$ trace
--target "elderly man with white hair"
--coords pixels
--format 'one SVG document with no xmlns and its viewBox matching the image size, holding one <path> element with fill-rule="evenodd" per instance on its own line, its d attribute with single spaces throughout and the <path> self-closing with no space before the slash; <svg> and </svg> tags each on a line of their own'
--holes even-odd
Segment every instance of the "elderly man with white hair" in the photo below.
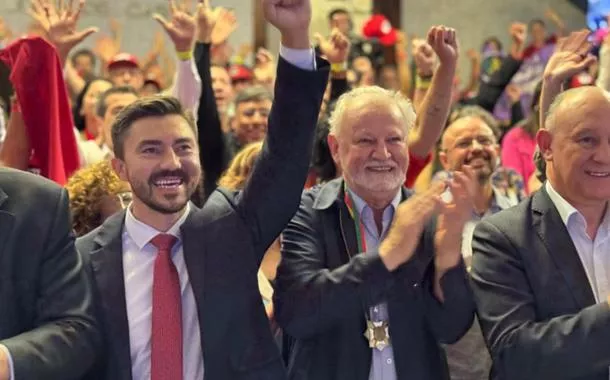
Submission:
<svg viewBox="0 0 610 380">
<path fill-rule="evenodd" d="M 278 270 L 275 298 L 276 316 L 280 325 L 295 341 L 289 356 L 289 375 L 290 379 L 343 380 L 445 379 L 449 376 L 440 344 L 454 342 L 471 326 L 474 313 L 474 306 L 460 250 L 463 226 L 471 218 L 474 172 L 467 166 L 449 181 L 437 183 L 421 194 L 414 194 L 402 186 L 408 166 L 407 136 L 416 121 L 412 104 L 400 94 L 376 87 L 354 89 L 340 98 L 330 120 L 329 147 L 334 160 L 342 170 L 342 177 L 304 193 L 298 212 L 283 233 L 282 260 Z M 455 51 L 457 43 L 454 30 L 440 27 L 431 30 L 433 48 Z M 443 201 L 440 195 L 449 190 L 452 196 Z"/>
</svg>

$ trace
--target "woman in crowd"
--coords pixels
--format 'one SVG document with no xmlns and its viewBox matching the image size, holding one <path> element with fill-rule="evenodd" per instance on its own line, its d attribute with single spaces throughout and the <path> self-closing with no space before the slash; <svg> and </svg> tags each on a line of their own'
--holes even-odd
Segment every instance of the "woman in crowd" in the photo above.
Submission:
<svg viewBox="0 0 610 380">
<path fill-rule="evenodd" d="M 70 199 L 70 208 L 72 213 L 73 227 L 78 237 L 91 231 L 100 225 L 110 216 L 126 207 L 131 200 L 131 191 L 128 183 L 120 180 L 112 168 L 109 160 L 105 160 L 77 171 L 69 180 L 66 186 Z"/>
</svg>

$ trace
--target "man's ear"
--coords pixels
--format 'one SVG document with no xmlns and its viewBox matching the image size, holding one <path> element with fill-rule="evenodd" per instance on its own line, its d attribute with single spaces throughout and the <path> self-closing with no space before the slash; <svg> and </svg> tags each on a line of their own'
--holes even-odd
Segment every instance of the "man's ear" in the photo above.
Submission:
<svg viewBox="0 0 610 380">
<path fill-rule="evenodd" d="M 552 134 L 546 129 L 539 129 L 536 135 L 536 141 L 541 154 L 545 161 L 552 161 L 553 157 L 553 153 L 551 148 L 552 138 Z"/>
</svg>

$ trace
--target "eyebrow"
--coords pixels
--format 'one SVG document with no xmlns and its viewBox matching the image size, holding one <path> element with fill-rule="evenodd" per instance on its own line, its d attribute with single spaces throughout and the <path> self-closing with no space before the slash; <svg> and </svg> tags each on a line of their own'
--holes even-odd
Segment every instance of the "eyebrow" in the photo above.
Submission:
<svg viewBox="0 0 610 380">
<path fill-rule="evenodd" d="M 164 144 L 161 140 L 151 139 L 145 139 L 147 140 L 142 140 L 138 145 L 138 147 L 145 146 L 143 145 L 160 146 Z M 179 138 L 175 140 L 172 144 L 193 143 L 195 142 L 192 138 L 188 138 L 184 137 L 186 138 Z"/>
</svg>

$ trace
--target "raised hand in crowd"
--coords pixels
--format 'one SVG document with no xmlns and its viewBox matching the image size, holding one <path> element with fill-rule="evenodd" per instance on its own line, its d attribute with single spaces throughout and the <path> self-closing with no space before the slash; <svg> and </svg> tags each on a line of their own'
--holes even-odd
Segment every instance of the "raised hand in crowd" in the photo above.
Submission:
<svg viewBox="0 0 610 380">
<path fill-rule="evenodd" d="M 417 74 L 422 77 L 431 77 L 433 74 L 435 65 L 437 59 L 433 49 L 424 39 L 413 39 L 412 44 L 413 52 L 412 52 L 414 60 L 416 67 Z"/>
<path fill-rule="evenodd" d="M 76 25 L 80 17 L 81 12 L 85 5 L 85 0 L 80 0 L 75 9 L 73 0 L 67 1 L 60 1 L 57 8 L 53 1 L 47 0 L 32 0 L 28 13 L 41 27 L 44 31 L 50 43 L 54 45 L 57 50 L 61 62 L 64 63 L 72 49 L 90 35 L 96 32 L 99 29 L 95 27 L 90 27 L 80 31 L 76 31 Z"/>
<path fill-rule="evenodd" d="M 182 53 L 190 52 L 193 46 L 197 25 L 195 19 L 195 17 L 189 7 L 190 1 L 186 0 L 182 1 L 178 0 L 179 1 L 169 0 L 169 9 L 170 19 L 169 21 L 159 14 L 152 15 L 153 17 L 163 28 L 174 44 L 177 53 Z"/>
<path fill-rule="evenodd" d="M 510 49 L 510 53 L 513 58 L 517 60 L 523 59 L 523 52 L 525 47 L 525 43 L 527 38 L 527 25 L 523 23 L 516 22 L 511 24 L 509 31 L 512 43 Z"/>
<path fill-rule="evenodd" d="M 263 5 L 263 12 L 266 20 L 280 31 L 282 36 L 282 45 L 288 48 L 297 49 L 310 49 L 309 30 L 312 14 L 310 1 L 306 0 L 261 0 Z"/>
<path fill-rule="evenodd" d="M 546 115 L 550 106 L 557 95 L 562 91 L 562 87 L 565 81 L 584 70 L 596 61 L 596 57 L 590 54 L 592 48 L 592 44 L 589 40 L 590 32 L 585 29 L 572 33 L 568 36 L 559 40 L 556 46 L 555 51 L 548 62 L 543 75 L 543 82 L 540 106 L 540 124 L 544 129 L 545 123 Z"/>
<path fill-rule="evenodd" d="M 209 0 L 204 0 L 198 4 L 196 12 L 197 36 L 197 41 L 203 43 L 211 43 L 211 37 L 217 23 L 218 17 L 218 12 L 219 8 L 212 9 L 210 5 Z"/>
<path fill-rule="evenodd" d="M 211 41 L 212 44 L 217 46 L 227 42 L 228 38 L 236 31 L 239 25 L 236 18 L 235 13 L 231 10 L 226 9 L 218 6 L 215 10 L 216 14 L 216 22 L 214 27 L 212 28 Z"/>
<path fill-rule="evenodd" d="M 328 61 L 332 64 L 342 64 L 347 62 L 350 49 L 350 40 L 337 28 L 334 27 L 329 38 L 327 38 L 318 33 L 316 33 L 314 37 L 316 40 L 321 52 Z"/>
</svg>

